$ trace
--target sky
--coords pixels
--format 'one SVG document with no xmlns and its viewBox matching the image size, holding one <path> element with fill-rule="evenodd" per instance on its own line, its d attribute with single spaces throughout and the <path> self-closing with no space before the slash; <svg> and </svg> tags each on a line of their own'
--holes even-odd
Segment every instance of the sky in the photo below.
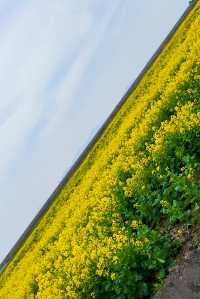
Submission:
<svg viewBox="0 0 200 299">
<path fill-rule="evenodd" d="M 141 70 L 156 50 L 188 5 L 188 1 L 184 0 L 134 0 L 13 0 L 0 0 L 0 158 L 0 261 L 4 258 L 66 173 L 69 168 L 88 143 L 97 130 L 108 116 Z"/>
</svg>

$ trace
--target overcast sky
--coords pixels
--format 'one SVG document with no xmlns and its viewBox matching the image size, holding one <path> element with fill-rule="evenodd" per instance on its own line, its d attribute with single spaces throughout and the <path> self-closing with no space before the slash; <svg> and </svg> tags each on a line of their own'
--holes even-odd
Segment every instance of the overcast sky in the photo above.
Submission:
<svg viewBox="0 0 200 299">
<path fill-rule="evenodd" d="M 188 1 L 184 0 L 68 0 L 0 0 L 0 158 L 0 261 L 7 254 L 10 249 L 63 177 L 76 158 L 131 84 L 136 76 L 149 59 L 188 5 Z"/>
</svg>

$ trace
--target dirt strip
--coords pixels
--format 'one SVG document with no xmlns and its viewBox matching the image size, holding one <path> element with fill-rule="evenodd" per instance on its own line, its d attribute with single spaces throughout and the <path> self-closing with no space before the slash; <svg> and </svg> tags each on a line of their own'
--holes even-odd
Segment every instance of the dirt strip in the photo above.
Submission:
<svg viewBox="0 0 200 299">
<path fill-rule="evenodd" d="M 169 274 L 165 282 L 165 287 L 152 299 L 200 299 L 200 229 L 190 235 L 189 239 L 186 243 L 179 259 L 177 262 L 177 266 L 171 269 Z"/>
</svg>

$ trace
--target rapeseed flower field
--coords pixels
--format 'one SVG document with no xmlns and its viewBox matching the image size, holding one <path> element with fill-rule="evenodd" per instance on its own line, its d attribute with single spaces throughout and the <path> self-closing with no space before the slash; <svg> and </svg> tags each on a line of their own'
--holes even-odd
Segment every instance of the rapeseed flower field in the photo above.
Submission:
<svg viewBox="0 0 200 299">
<path fill-rule="evenodd" d="M 181 245 L 180 239 L 172 237 L 170 231 L 174 226 L 188 224 L 196 226 L 200 213 L 200 69 L 200 3 L 199 0 L 172 38 L 114 118 L 76 172 L 57 197 L 50 208 L 40 221 L 26 241 L 0 276 L 0 299 L 87 299 L 92 298 L 125 299 L 149 298 L 161 285 Z"/>
</svg>

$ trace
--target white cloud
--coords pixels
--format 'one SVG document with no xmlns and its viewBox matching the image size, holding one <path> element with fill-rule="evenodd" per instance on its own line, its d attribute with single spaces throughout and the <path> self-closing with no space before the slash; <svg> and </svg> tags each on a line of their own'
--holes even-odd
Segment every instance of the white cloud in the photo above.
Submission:
<svg viewBox="0 0 200 299">
<path fill-rule="evenodd" d="M 72 15 L 68 7 L 68 1 L 64 1 L 58 5 L 55 1 L 35 1 L 34 5 L 30 2 L 24 7 L 15 20 L 12 20 L 8 31 L 4 32 L 0 39 L 0 79 L 1 85 L 0 94 L 1 98 L 0 105 L 0 130 L 1 140 L 0 155 L 4 154 L 4 158 L 0 164 L 0 176 L 3 176 L 8 163 L 13 160 L 13 156 L 17 154 L 18 150 L 26 139 L 30 129 L 36 125 L 41 116 L 44 105 L 48 110 L 48 106 L 44 91 L 48 80 L 53 76 L 55 71 L 62 61 L 68 60 L 70 63 L 71 54 L 89 30 L 91 26 L 91 15 L 89 10 L 79 14 L 74 12 Z M 73 31 L 66 28 L 73 28 Z"/>
</svg>

